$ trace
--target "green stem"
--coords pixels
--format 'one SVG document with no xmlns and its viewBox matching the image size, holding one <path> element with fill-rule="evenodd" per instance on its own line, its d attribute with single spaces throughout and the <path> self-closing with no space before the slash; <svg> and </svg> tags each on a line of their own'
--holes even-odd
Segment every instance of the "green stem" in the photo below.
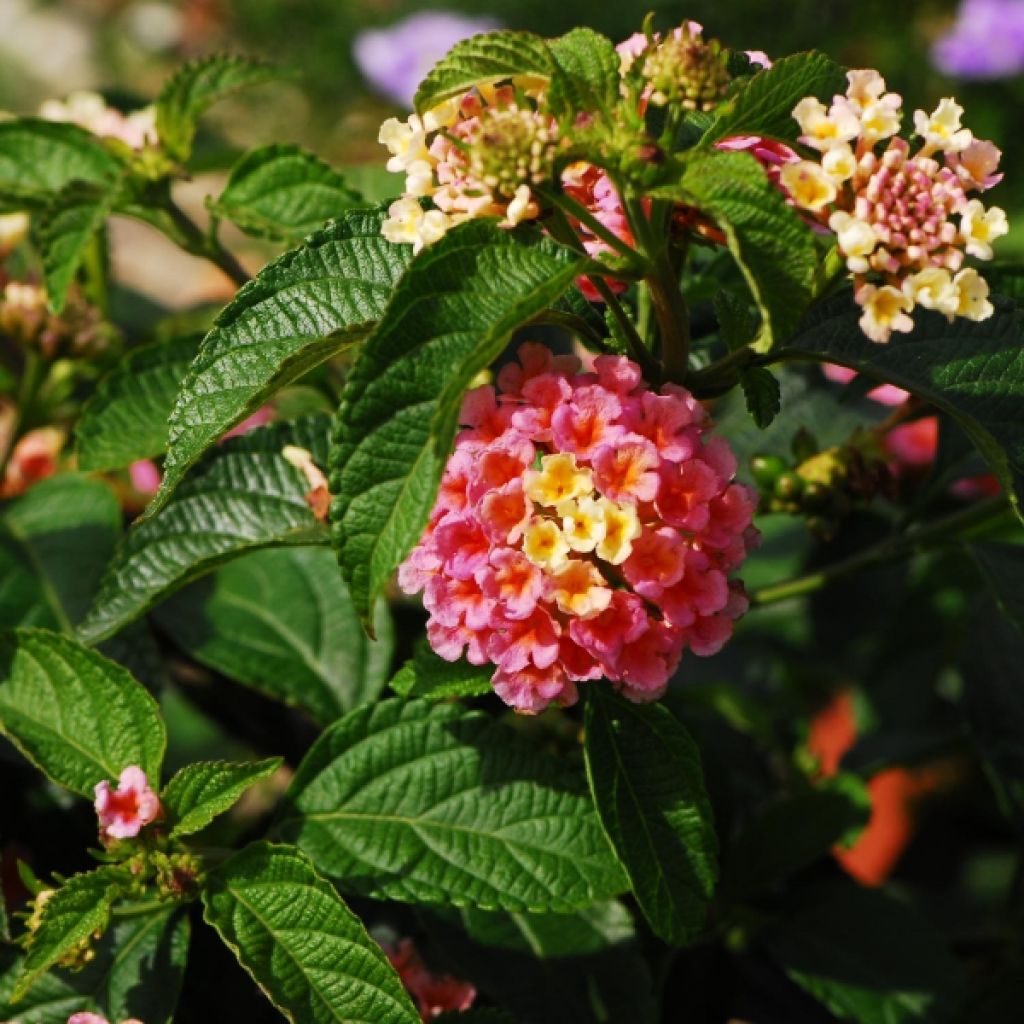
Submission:
<svg viewBox="0 0 1024 1024">
<path fill-rule="evenodd" d="M 17 399 L 17 405 L 8 443 L 0 459 L 0 484 L 4 479 L 15 448 L 32 416 L 35 402 L 48 370 L 48 364 L 38 352 L 30 350 L 25 352 L 25 361 Z"/>
<path fill-rule="evenodd" d="M 951 536 L 973 527 L 984 525 L 996 520 L 1008 510 L 1006 497 L 999 495 L 982 501 L 938 519 L 914 532 L 890 537 L 856 554 L 817 571 L 795 579 L 761 588 L 751 594 L 751 606 L 763 606 L 816 592 L 831 582 L 854 574 L 864 569 L 892 561 L 946 540 Z"/>
<path fill-rule="evenodd" d="M 168 199 L 166 209 L 174 224 L 181 233 L 184 248 L 192 254 L 210 261 L 217 266 L 240 287 L 250 281 L 250 275 L 232 254 L 222 246 L 216 238 L 205 234 L 172 199 Z"/>
<path fill-rule="evenodd" d="M 86 274 L 86 293 L 92 304 L 97 308 L 104 319 L 109 319 L 109 271 L 106 233 L 103 229 L 91 238 L 86 249 L 84 262 Z"/>
<path fill-rule="evenodd" d="M 545 189 L 540 193 L 564 213 L 576 219 L 613 250 L 626 259 L 636 268 L 640 262 L 640 254 L 611 231 L 583 206 L 570 196 L 561 191 Z"/>
<path fill-rule="evenodd" d="M 145 915 L 161 910 L 165 910 L 172 905 L 168 900 L 149 900 L 135 903 L 118 905 L 111 910 L 111 916 L 118 919 Z"/>
<path fill-rule="evenodd" d="M 717 394 L 729 389 L 738 381 L 740 374 L 754 361 L 755 353 L 749 344 L 729 352 L 724 356 L 690 375 L 686 382 L 688 387 L 696 393 L 713 392 Z"/>
</svg>

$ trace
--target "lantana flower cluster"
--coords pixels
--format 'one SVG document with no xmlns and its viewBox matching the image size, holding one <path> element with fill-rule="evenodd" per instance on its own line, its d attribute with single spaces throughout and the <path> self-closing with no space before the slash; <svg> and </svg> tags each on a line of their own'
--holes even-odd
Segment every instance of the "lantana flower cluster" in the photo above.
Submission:
<svg viewBox="0 0 1024 1024">
<path fill-rule="evenodd" d="M 424 536 L 399 571 L 399 584 L 406 593 L 424 592 L 429 643 L 442 658 L 496 666 L 491 682 L 500 698 L 518 710 L 531 713 L 577 701 L 577 683 L 607 678 L 634 702 L 651 701 L 662 694 L 686 647 L 700 656 L 716 653 L 731 635 L 734 620 L 748 607 L 741 584 L 728 580 L 758 536 L 751 524 L 756 500 L 749 488 L 734 482 L 737 462 L 725 440 L 711 436 L 703 407 L 683 388 L 670 384 L 655 392 L 642 381 L 639 366 L 622 356 L 598 356 L 593 372 L 583 373 L 575 356 L 555 356 L 543 345 L 528 342 L 519 349 L 519 362 L 503 367 L 496 382 L 468 392 L 461 413 L 462 425 Z"/>
<path fill-rule="evenodd" d="M 136 764 L 122 770 L 116 787 L 112 787 L 108 781 L 102 781 L 95 786 L 95 808 L 99 820 L 101 837 L 105 842 L 133 838 L 138 836 L 143 827 L 158 819 L 163 813 L 158 795 L 151 787 L 144 771 Z"/>
<path fill-rule="evenodd" d="M 39 116 L 45 120 L 73 123 L 100 137 L 116 138 L 133 149 L 140 150 L 148 144 L 156 144 L 157 140 L 155 106 L 149 105 L 126 114 L 107 104 L 103 96 L 95 92 L 84 90 L 70 93 L 64 100 L 54 99 L 46 100 L 40 108 Z"/>
<path fill-rule="evenodd" d="M 990 189 L 1003 178 L 996 171 L 1001 153 L 991 142 L 978 140 L 961 123 L 963 108 L 950 98 L 942 99 L 932 114 L 918 109 L 914 114 L 915 134 L 920 141 L 916 148 L 900 137 L 902 97 L 886 90 L 885 80 L 874 70 L 848 71 L 848 90 L 827 106 L 811 96 L 801 100 L 792 113 L 803 131 L 799 141 L 820 153 L 817 159 L 792 162 L 783 167 L 779 177 L 797 205 L 836 232 L 839 251 L 854 279 L 855 301 L 864 309 L 859 323 L 867 336 L 877 342 L 887 342 L 893 332 L 909 332 L 913 326 L 912 312 L 916 305 L 953 317 L 982 320 L 992 315 L 988 285 L 975 269 L 962 266 L 968 254 L 984 261 L 993 258 L 992 242 L 1008 232 L 1007 217 L 1000 207 L 986 207 L 970 194 Z"/>
</svg>

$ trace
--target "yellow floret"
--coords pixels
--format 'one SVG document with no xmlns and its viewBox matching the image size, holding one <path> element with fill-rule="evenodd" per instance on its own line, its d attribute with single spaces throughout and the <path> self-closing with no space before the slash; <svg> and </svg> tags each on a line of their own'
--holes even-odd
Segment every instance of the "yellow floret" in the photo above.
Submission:
<svg viewBox="0 0 1024 1024">
<path fill-rule="evenodd" d="M 558 506 L 556 511 L 563 521 L 563 532 L 569 547 L 578 552 L 592 552 L 597 544 L 604 540 L 606 532 L 604 507 L 592 497 L 585 496 L 577 500 L 565 502 Z"/>
<path fill-rule="evenodd" d="M 538 504 L 549 506 L 557 506 L 567 501 L 592 494 L 593 484 L 591 470 L 577 467 L 574 455 L 567 453 L 554 454 L 542 457 L 540 471 L 529 471 L 526 476 L 526 494 L 530 499 Z"/>
<path fill-rule="evenodd" d="M 611 600 L 612 592 L 598 570 L 591 563 L 578 560 L 569 560 L 552 575 L 551 595 L 560 610 L 566 614 L 582 618 L 587 618 L 598 614 L 607 608 Z"/>
<path fill-rule="evenodd" d="M 606 498 L 602 498 L 598 503 L 602 506 L 605 529 L 605 535 L 596 548 L 597 555 L 609 563 L 617 565 L 622 563 L 632 554 L 632 541 L 640 536 L 641 526 L 635 507 L 630 505 L 620 505 Z"/>
<path fill-rule="evenodd" d="M 523 551 L 529 560 L 539 567 L 550 570 L 555 570 L 566 563 L 569 550 L 569 545 L 555 521 L 534 518 L 524 532 Z"/>
</svg>

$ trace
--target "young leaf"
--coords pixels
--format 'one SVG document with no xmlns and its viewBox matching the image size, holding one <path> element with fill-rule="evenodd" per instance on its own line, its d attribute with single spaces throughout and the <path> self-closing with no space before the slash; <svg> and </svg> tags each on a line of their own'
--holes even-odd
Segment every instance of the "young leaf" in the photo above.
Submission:
<svg viewBox="0 0 1024 1024">
<path fill-rule="evenodd" d="M 442 659 L 432 651 L 425 639 L 417 643 L 412 659 L 406 661 L 390 682 L 391 690 L 405 698 L 422 698 L 433 700 L 482 695 L 492 691 L 491 678 L 493 671 L 487 666 L 474 666 L 463 660 L 452 663 Z"/>
<path fill-rule="evenodd" d="M 400 283 L 380 325 L 365 346 L 348 379 L 339 411 L 331 457 L 334 535 L 340 561 L 357 610 L 364 620 L 369 619 L 378 594 L 425 527 L 456 428 L 464 390 L 474 376 L 498 356 L 515 328 L 534 317 L 558 299 L 586 264 L 586 258 L 531 231 L 507 231 L 488 220 L 464 223 L 420 254 Z"/>
<path fill-rule="evenodd" d="M 121 512 L 114 492 L 104 483 L 75 474 L 60 474 L 36 485 L 4 508 L 0 518 L 0 629 L 21 626 L 37 626 L 70 632 L 86 613 L 121 530 Z"/>
<path fill-rule="evenodd" d="M 125 767 L 138 764 L 154 786 L 158 781 L 166 743 L 166 732 L 155 700 L 125 669 L 67 637 L 39 629 L 17 629 L 0 638 L 0 729 L 30 761 L 57 783 L 92 800 L 95 785 L 104 780 L 116 780 Z"/>
<path fill-rule="evenodd" d="M 273 774 L 283 764 L 283 758 L 276 757 L 255 762 L 195 762 L 180 769 L 168 783 L 160 795 L 161 804 L 171 824 L 171 837 L 188 835 L 202 830 L 216 817 L 230 809 L 241 797 L 248 788 Z"/>
<path fill-rule="evenodd" d="M 866 1024 L 899 1024 L 916 1021 L 935 1022 L 950 1019 L 955 1011 L 962 983 L 959 966 L 948 953 L 934 927 L 891 896 L 847 883 L 819 886 L 803 891 L 776 924 L 760 935 L 761 942 L 792 979 L 841 1019 Z"/>
<path fill-rule="evenodd" d="M 518 76 L 549 78 L 556 68 L 547 43 L 541 37 L 527 32 L 497 31 L 471 37 L 457 43 L 447 55 L 435 64 L 419 87 L 414 99 L 415 110 L 421 114 L 446 100 L 478 87 Z"/>
<path fill-rule="evenodd" d="M 133 461 L 160 455 L 166 448 L 169 416 L 181 382 L 198 350 L 202 335 L 188 334 L 143 346 L 128 352 L 114 369 L 101 380 L 93 395 L 84 407 L 75 428 L 79 465 L 82 470 L 109 470 L 123 468 Z"/>
<path fill-rule="evenodd" d="M 379 604 L 374 622 L 376 641 L 368 639 L 353 608 L 332 552 L 321 548 L 277 548 L 249 553 L 226 565 L 208 579 L 191 585 L 155 610 L 157 624 L 197 660 L 232 678 L 305 710 L 324 727 L 358 705 L 376 699 L 388 680 L 394 647 L 394 629 L 387 603 Z"/>
<path fill-rule="evenodd" d="M 65 306 L 68 292 L 95 236 L 104 226 L 112 207 L 114 193 L 110 186 L 98 186 L 76 181 L 70 183 L 54 196 L 40 214 L 37 237 L 42 256 L 49 304 L 52 310 L 59 314 Z"/>
<path fill-rule="evenodd" d="M 577 28 L 550 42 L 549 47 L 556 65 L 550 88 L 550 106 L 561 116 L 574 117 L 583 112 L 608 116 L 619 102 L 620 76 L 620 59 L 611 40 L 588 28 Z"/>
<path fill-rule="evenodd" d="M 915 311 L 916 328 L 887 345 L 877 345 L 865 337 L 858 324 L 859 312 L 848 293 L 813 309 L 779 357 L 829 361 L 852 368 L 872 379 L 892 383 L 911 392 L 952 416 L 969 436 L 1006 489 L 1012 504 L 1020 516 L 1024 481 L 1024 419 L 1019 412 L 1024 389 L 1024 368 L 1019 357 L 1024 336 L 1024 314 L 1007 300 L 995 299 L 995 315 L 979 323 L 957 318 L 951 324 L 940 315 L 922 310 Z"/>
<path fill-rule="evenodd" d="M 281 72 L 270 65 L 254 59 L 235 55 L 212 55 L 191 61 L 180 67 L 164 85 L 156 101 L 156 121 L 157 133 L 161 144 L 172 158 L 181 161 L 188 160 L 199 118 L 211 106 L 238 89 L 266 83 L 281 77 Z"/>
<path fill-rule="evenodd" d="M 771 424 L 781 409 L 781 387 L 775 376 L 764 367 L 751 367 L 743 371 L 740 381 L 748 411 L 758 427 L 764 430 Z"/>
<path fill-rule="evenodd" d="M 298 843 L 328 875 L 349 890 L 375 898 L 496 909 L 569 912 L 621 891 L 625 882 L 596 820 L 581 777 L 566 763 L 541 752 L 492 718 L 454 706 L 392 700 L 352 712 L 326 731 L 303 761 L 287 794 L 278 831 Z"/>
<path fill-rule="evenodd" d="M 803 97 L 815 96 L 827 105 L 834 94 L 843 94 L 847 85 L 843 69 L 822 53 L 811 51 L 779 59 L 770 68 L 759 71 L 733 95 L 715 109 L 712 123 L 701 139 L 701 146 L 707 146 L 729 136 L 759 135 L 795 143 L 800 130 L 791 112 Z"/>
<path fill-rule="evenodd" d="M 382 314 L 394 288 L 412 258 L 411 247 L 389 243 L 379 234 L 386 214 L 380 209 L 350 212 L 268 266 L 234 298 L 216 320 L 183 382 L 169 420 L 168 451 L 162 488 L 147 513 L 151 515 L 162 507 L 189 467 L 230 428 L 260 407 L 275 391 L 366 336 Z"/>
<path fill-rule="evenodd" d="M 704 788 L 699 751 L 679 721 L 663 705 L 635 705 L 601 688 L 592 688 L 587 702 L 585 756 L 591 791 L 602 824 L 630 881 L 640 907 L 655 933 L 670 943 L 684 945 L 701 933 L 717 877 L 717 843 L 711 810 Z"/>
<path fill-rule="evenodd" d="M 51 895 L 45 904 L 38 927 L 33 936 L 22 966 L 22 970 L 11 996 L 11 1002 L 16 1003 L 26 994 L 37 979 L 60 959 L 81 943 L 89 941 L 94 932 L 105 930 L 109 917 L 110 908 L 119 891 L 120 871 L 107 867 L 72 876 Z"/>
<path fill-rule="evenodd" d="M 251 845 L 212 872 L 203 899 L 206 920 L 215 927 L 239 961 L 287 1019 L 298 1024 L 337 1024 L 372 1021 L 376 1024 L 419 1024 L 419 1017 L 392 966 L 360 922 L 302 853 L 290 847 L 260 843 Z"/>
<path fill-rule="evenodd" d="M 247 153 L 233 168 L 225 189 L 217 199 L 207 198 L 207 205 L 213 214 L 231 221 L 251 236 L 279 240 L 296 240 L 321 227 L 328 221 L 361 202 L 359 194 L 350 188 L 340 174 L 314 154 L 296 145 L 277 144 L 256 148 Z"/>
<path fill-rule="evenodd" d="M 657 188 L 656 194 L 688 203 L 716 219 L 762 313 L 762 334 L 757 346 L 761 352 L 785 340 L 796 328 L 814 295 L 818 262 L 813 234 L 786 202 L 755 159 L 748 154 L 736 152 L 693 153 L 684 163 L 679 184 Z"/>
<path fill-rule="evenodd" d="M 323 465 L 326 436 L 326 417 L 318 417 L 260 428 L 225 442 L 190 478 L 158 516 L 137 522 L 119 543 L 91 609 L 78 630 L 88 644 L 110 636 L 187 583 L 245 552 L 268 546 L 326 544 L 327 531 L 315 517 L 306 499 L 310 482 L 280 453 L 285 446 L 294 445 L 310 450 L 316 463 Z"/>
<path fill-rule="evenodd" d="M 71 182 L 85 182 L 100 186 L 109 186 L 122 168 L 119 160 L 91 133 L 71 123 L 52 122 L 34 118 L 19 118 L 0 122 L 0 201 L 32 208 L 44 206 L 58 192 Z"/>
</svg>

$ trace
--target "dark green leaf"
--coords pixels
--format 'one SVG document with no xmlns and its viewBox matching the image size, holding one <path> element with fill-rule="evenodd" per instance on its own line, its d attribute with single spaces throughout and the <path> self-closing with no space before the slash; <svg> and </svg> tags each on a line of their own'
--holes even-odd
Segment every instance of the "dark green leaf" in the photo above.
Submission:
<svg viewBox="0 0 1024 1024">
<path fill-rule="evenodd" d="M 442 659 L 432 651 L 424 637 L 417 643 L 413 657 L 406 662 L 390 682 L 391 690 L 405 698 L 441 699 L 482 695 L 491 692 L 493 669 L 487 666 L 473 666 L 463 660 L 449 662 Z"/>
<path fill-rule="evenodd" d="M 295 240 L 323 226 L 325 222 L 360 203 L 360 196 L 350 188 L 340 174 L 314 154 L 296 145 L 274 144 L 251 150 L 233 167 L 226 188 L 217 199 L 207 199 L 207 205 L 215 215 L 228 219 L 250 235 L 279 240 Z"/>
<path fill-rule="evenodd" d="M 95 785 L 104 780 L 116 780 L 125 766 L 139 765 L 154 785 L 158 782 L 166 743 L 165 729 L 155 700 L 125 669 L 63 635 L 36 629 L 18 629 L 0 638 L 0 730 L 38 767 L 54 781 L 92 800 Z"/>
<path fill-rule="evenodd" d="M 238 89 L 268 82 L 281 77 L 281 72 L 261 61 L 236 55 L 213 55 L 196 59 L 179 67 L 163 87 L 156 101 L 156 126 L 160 143 L 174 159 L 184 161 L 189 157 L 199 118 L 208 108 Z"/>
<path fill-rule="evenodd" d="M 113 634 L 184 585 L 245 552 L 268 546 L 321 544 L 326 542 L 326 530 L 313 515 L 306 498 L 310 485 L 305 476 L 281 455 L 282 449 L 291 444 L 311 451 L 316 462 L 323 463 L 326 438 L 326 417 L 314 417 L 307 420 L 261 428 L 225 442 L 187 481 L 158 515 L 136 523 L 119 544 L 91 610 L 79 629 L 80 635 L 91 643 Z"/>
<path fill-rule="evenodd" d="M 427 521 L 456 428 L 464 390 L 474 376 L 498 356 L 514 329 L 557 301 L 585 265 L 585 258 L 532 231 L 507 231 L 488 220 L 462 224 L 420 254 L 400 283 L 378 329 L 364 347 L 348 379 L 339 412 L 331 457 L 333 505 L 332 516 L 339 556 L 357 611 L 367 621 L 379 593 L 420 535 Z"/>
<path fill-rule="evenodd" d="M 379 233 L 386 213 L 376 210 L 351 212 L 274 262 L 243 288 L 219 316 L 181 386 L 169 423 L 168 450 L 163 485 L 148 514 L 161 508 L 190 466 L 226 431 L 262 405 L 277 390 L 365 336 L 381 316 L 395 286 L 412 257 L 411 247 L 388 243 Z"/>
<path fill-rule="evenodd" d="M 75 428 L 79 465 L 84 470 L 123 468 L 133 461 L 160 455 L 166 448 L 168 428 L 167 422 L 182 380 L 198 350 L 202 336 L 192 334 L 165 339 L 130 351 L 102 381 L 84 408 Z"/>
<path fill-rule="evenodd" d="M 434 65 L 418 89 L 414 101 L 414 107 L 421 114 L 448 99 L 462 94 L 475 87 L 494 83 L 521 75 L 548 78 L 556 68 L 545 39 L 528 32 L 499 31 L 474 36 L 457 43 L 447 55 Z"/>
<path fill-rule="evenodd" d="M 376 699 L 388 679 L 394 647 L 394 631 L 388 606 L 382 601 L 375 616 L 375 641 L 367 637 L 353 608 L 333 553 L 320 548 L 279 548 L 250 553 L 221 568 L 211 577 L 187 588 L 156 609 L 157 623 L 198 660 L 226 675 L 307 711 L 324 726 L 358 705 Z"/>
<path fill-rule="evenodd" d="M 1024 547 L 1018 545 L 990 543 L 972 543 L 970 550 L 993 596 L 1004 613 L 1024 635 Z"/>
<path fill-rule="evenodd" d="M 748 411 L 758 427 L 764 429 L 770 425 L 781 410 L 781 386 L 771 371 L 763 367 L 750 367 L 742 373 L 740 381 Z"/>
<path fill-rule="evenodd" d="M 599 686 L 587 692 L 585 755 L 590 788 L 602 824 L 630 881 L 640 907 L 657 935 L 674 944 L 686 944 L 702 931 L 717 877 L 717 844 L 710 805 L 705 791 L 698 749 L 684 728 L 662 704 L 635 705 Z"/>
<path fill-rule="evenodd" d="M 302 853 L 289 847 L 258 843 L 248 847 L 212 872 L 203 896 L 206 920 L 215 927 L 242 964 L 282 1013 L 295 1024 L 419 1024 L 419 1017 L 382 950 L 374 943 L 361 923 Z"/>
<path fill-rule="evenodd" d="M 457 706 L 393 700 L 352 712 L 326 731 L 303 761 L 288 792 L 278 831 L 309 853 L 320 868 L 347 889 L 382 899 L 498 909 L 569 912 L 621 891 L 625 882 L 598 824 L 580 775 L 563 762 L 543 753 L 493 719 Z"/>
<path fill-rule="evenodd" d="M 772 67 L 758 72 L 733 95 L 715 109 L 713 122 L 700 141 L 704 146 L 729 136 L 758 135 L 795 142 L 800 132 L 798 124 L 792 116 L 793 109 L 803 97 L 813 96 L 828 104 L 834 94 L 843 94 L 847 85 L 843 69 L 822 53 L 811 51 L 776 60 Z"/>
<path fill-rule="evenodd" d="M 247 762 L 196 762 L 181 768 L 168 783 L 159 798 L 171 825 L 171 837 L 188 835 L 202 830 L 216 817 L 230 809 L 251 786 L 273 774 L 283 763 L 282 758 L 272 758 L 261 761 Z"/>
<path fill-rule="evenodd" d="M 556 65 L 548 98 L 551 108 L 561 116 L 573 118 L 583 112 L 609 115 L 619 101 L 621 80 L 619 71 L 620 59 L 611 40 L 588 28 L 577 28 L 548 44 Z"/>
</svg>

